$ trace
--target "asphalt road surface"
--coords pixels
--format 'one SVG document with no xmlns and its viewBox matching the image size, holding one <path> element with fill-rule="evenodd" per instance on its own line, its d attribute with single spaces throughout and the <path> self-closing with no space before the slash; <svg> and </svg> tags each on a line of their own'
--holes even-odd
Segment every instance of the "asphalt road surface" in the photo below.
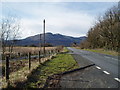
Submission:
<svg viewBox="0 0 120 90">
<path fill-rule="evenodd" d="M 101 54 L 93 52 L 82 50 L 69 47 L 67 48 L 72 51 L 73 54 L 75 54 L 79 55 L 84 58 L 88 60 L 89 61 L 94 62 L 92 63 L 96 64 L 98 69 L 102 69 L 104 73 L 109 74 L 111 75 L 109 76 L 112 76 L 115 80 L 116 78 L 118 82 L 119 81 L 120 83 L 120 77 L 119 79 L 120 75 L 119 77 L 118 67 L 120 67 L 120 64 L 117 63 L 120 63 L 120 59 L 119 61 L 117 56 L 113 56 L 109 55 Z"/>
<path fill-rule="evenodd" d="M 67 54 L 71 54 L 75 60 L 78 64 L 80 68 L 83 67 L 93 64 L 96 64 L 93 66 L 89 67 L 82 70 L 80 70 L 70 73 L 63 75 L 60 80 L 59 84 L 61 88 L 120 88 L 119 85 L 120 87 L 120 80 L 118 76 L 118 59 L 117 59 L 118 57 L 102 54 L 92 52 L 88 51 L 81 50 L 73 48 L 68 47 L 68 48 L 70 52 Z"/>
</svg>

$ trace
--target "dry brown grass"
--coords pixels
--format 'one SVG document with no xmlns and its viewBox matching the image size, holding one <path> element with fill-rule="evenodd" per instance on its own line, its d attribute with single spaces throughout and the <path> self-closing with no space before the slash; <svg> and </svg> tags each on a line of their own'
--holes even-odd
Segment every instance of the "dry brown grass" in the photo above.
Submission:
<svg viewBox="0 0 120 90">
<path fill-rule="evenodd" d="M 13 52 L 14 53 L 19 53 L 17 52 L 22 53 L 26 53 L 31 52 L 32 53 L 40 51 L 43 51 L 43 47 L 14 47 Z M 52 50 L 58 48 L 56 47 L 45 47 L 45 50 Z M 8 46 L 7 48 L 7 53 L 8 51 Z"/>
<path fill-rule="evenodd" d="M 13 87 L 14 87 L 15 83 L 15 82 L 24 81 L 26 80 L 28 75 L 30 74 L 33 69 L 34 69 L 39 65 L 40 65 L 38 61 L 38 59 L 34 60 L 31 60 L 31 69 L 29 72 L 28 63 L 26 62 L 27 63 L 20 61 L 18 63 L 14 62 L 9 62 L 11 63 L 10 66 L 11 72 L 9 76 L 10 76 L 10 82 Z M 20 53 L 24 54 L 29 52 L 33 53 L 37 53 L 38 55 L 38 52 L 40 49 L 39 47 L 14 47 L 13 54 L 15 54 L 19 52 Z M 7 84 L 5 80 L 5 76 L 4 76 L 1 78 L 0 79 L 2 82 L 2 86 L 4 89 L 7 85 Z M 49 57 L 41 58 L 41 63 L 43 63 L 49 59 L 50 58 L 52 57 L 47 56 Z M 58 48 L 59 47 L 46 47 L 46 50 L 54 50 Z M 43 48 L 41 48 L 41 50 L 42 52 Z M 54 55 L 56 55 L 55 53 Z M 7 48 L 8 50 L 8 47 Z M 20 66 L 22 67 L 19 67 Z"/>
<path fill-rule="evenodd" d="M 27 77 L 31 74 L 32 71 L 36 69 L 40 65 L 39 63 L 38 60 L 34 60 L 31 62 L 31 69 L 29 70 L 28 63 L 25 63 L 25 66 L 14 72 L 11 72 L 9 76 L 10 79 L 9 80 L 10 80 L 10 85 L 12 85 L 12 87 L 15 87 L 16 84 L 16 82 L 24 82 L 25 80 L 27 80 Z M 6 82 L 5 76 L 4 76 L 0 78 L 0 81 L 2 82 L 2 88 L 6 88 L 7 87 L 7 82 Z M 41 63 L 43 63 L 46 62 L 47 60 L 50 60 L 52 58 L 52 56 L 49 57 L 46 57 L 46 58 L 41 58 Z M 56 55 L 56 54 L 55 54 Z M 54 55 L 53 56 L 54 56 Z"/>
</svg>

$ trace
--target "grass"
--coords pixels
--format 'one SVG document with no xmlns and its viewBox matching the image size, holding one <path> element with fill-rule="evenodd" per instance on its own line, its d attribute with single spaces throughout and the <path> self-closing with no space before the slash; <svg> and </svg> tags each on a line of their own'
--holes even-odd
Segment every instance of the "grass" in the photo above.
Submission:
<svg viewBox="0 0 120 90">
<path fill-rule="evenodd" d="M 28 60 L 24 59 L 22 60 L 18 60 L 10 61 L 9 64 L 10 68 L 9 73 L 15 72 L 20 69 L 26 66 L 26 63 L 28 63 Z M 2 62 L 0 65 L 2 68 L 2 75 L 5 76 L 5 62 Z"/>
<path fill-rule="evenodd" d="M 114 56 L 118 56 L 118 52 L 113 51 L 109 50 L 99 49 L 82 49 L 85 50 L 95 52 L 105 54 Z"/>
<path fill-rule="evenodd" d="M 118 52 L 109 50 L 101 49 L 81 49 L 84 50 L 94 52 L 104 54 L 115 56 L 118 56 Z M 81 48 L 77 47 L 75 48 L 79 49 Z"/>
<path fill-rule="evenodd" d="M 29 75 L 32 70 L 36 68 L 39 64 L 38 62 L 32 62 L 31 70 L 30 72 L 27 64 L 25 67 L 24 67 L 15 72 L 10 73 L 9 78 L 10 76 L 10 85 L 14 87 L 15 86 L 14 83 L 18 81 L 23 81 L 27 79 L 27 75 Z M 2 79 L 2 88 L 6 88 L 7 86 L 7 84 L 4 76 Z"/>
<path fill-rule="evenodd" d="M 71 55 L 65 53 L 68 52 L 67 48 L 64 48 L 63 52 L 61 54 L 57 54 L 57 55 L 53 57 L 55 58 L 50 59 L 45 62 L 43 60 L 43 64 L 39 64 L 39 62 L 37 61 L 33 61 L 32 64 L 31 69 L 29 72 L 28 63 L 25 64 L 28 64 L 24 67 L 19 69 L 18 71 L 10 73 L 10 86 L 13 87 L 18 87 L 20 86 L 22 88 L 42 88 L 44 85 L 48 76 L 52 76 L 51 75 L 60 73 L 66 71 L 71 70 L 77 68 L 78 68 L 78 66 L 76 62 Z M 7 87 L 7 84 L 5 80 L 5 77 L 4 77 L 0 79 L 2 82 L 2 88 L 3 88 Z"/>
<path fill-rule="evenodd" d="M 42 66 L 40 66 L 38 67 L 36 72 L 33 73 L 30 77 L 30 79 L 33 79 L 29 81 L 26 86 L 30 88 L 42 88 L 44 85 L 48 76 L 52 76 L 51 75 L 60 73 L 66 71 L 71 70 L 77 68 L 78 68 L 78 66 L 76 62 L 71 55 L 67 54 L 58 54 L 56 57 L 46 63 Z M 64 48 L 65 52 L 67 51 L 66 47 L 65 50 Z M 37 80 L 36 82 L 34 81 Z"/>
<path fill-rule="evenodd" d="M 27 80 L 29 78 L 27 78 L 31 73 L 31 72 L 37 68 L 40 64 L 39 64 L 38 60 L 34 60 L 36 61 L 31 61 L 31 70 L 29 70 L 28 65 L 28 63 L 24 63 L 26 64 L 25 67 L 20 68 L 18 71 L 12 72 L 11 72 L 9 76 L 10 84 L 11 87 L 16 87 L 15 83 L 16 84 L 18 82 L 23 82 Z M 2 88 L 6 88 L 7 87 L 7 83 L 5 79 L 5 75 L 4 77 L 2 77 L 1 76 L 0 81 L 2 81 Z M 42 61 L 40 62 L 44 62 L 46 60 L 42 58 Z M 47 58 L 46 59 L 47 61 Z"/>
<path fill-rule="evenodd" d="M 24 57 L 24 56 L 27 56 L 30 51 L 32 55 L 35 55 L 38 54 L 39 51 L 41 51 L 41 54 L 43 52 L 43 47 L 15 47 L 13 48 L 13 52 L 12 53 L 9 53 L 9 48 L 8 47 L 6 47 L 5 56 L 6 54 L 11 54 L 11 57 L 13 59 L 17 57 L 19 57 L 19 55 L 20 55 L 20 57 Z M 45 47 L 45 49 L 46 51 L 53 50 L 57 49 L 58 47 Z M 2 58 L 4 60 L 5 58 L 4 57 Z M 18 54 L 20 54 L 18 55 Z M 3 56 L 3 55 L 2 55 Z"/>
<path fill-rule="evenodd" d="M 68 47 L 64 47 L 63 53 L 64 52 L 68 52 L 70 51 L 66 48 Z"/>
<path fill-rule="evenodd" d="M 42 52 L 43 47 L 39 48 L 41 47 L 15 47 L 14 46 L 13 51 L 14 54 L 19 52 L 20 53 L 28 53 L 29 52 L 34 53 L 39 51 L 40 49 Z M 56 47 L 47 47 L 44 49 L 48 50 L 52 50 L 58 48 Z M 6 51 L 7 53 L 9 48 L 7 46 Z"/>
</svg>

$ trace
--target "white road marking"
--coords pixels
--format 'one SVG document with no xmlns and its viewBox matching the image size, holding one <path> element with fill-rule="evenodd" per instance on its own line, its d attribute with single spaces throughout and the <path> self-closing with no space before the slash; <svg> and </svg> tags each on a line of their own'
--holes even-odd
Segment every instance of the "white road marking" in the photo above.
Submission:
<svg viewBox="0 0 120 90">
<path fill-rule="evenodd" d="M 106 74 L 111 74 L 106 71 L 102 71 Z"/>
<path fill-rule="evenodd" d="M 120 79 L 116 78 L 113 79 L 118 80 L 116 81 L 120 82 Z"/>
<path fill-rule="evenodd" d="M 102 69 L 100 67 L 96 66 L 97 69 Z"/>
<path fill-rule="evenodd" d="M 113 59 L 118 61 L 118 59 L 112 58 Z"/>
<path fill-rule="evenodd" d="M 118 59 L 106 56 L 103 57 L 108 58 L 110 58 L 114 60 L 117 60 L 118 62 Z"/>
</svg>

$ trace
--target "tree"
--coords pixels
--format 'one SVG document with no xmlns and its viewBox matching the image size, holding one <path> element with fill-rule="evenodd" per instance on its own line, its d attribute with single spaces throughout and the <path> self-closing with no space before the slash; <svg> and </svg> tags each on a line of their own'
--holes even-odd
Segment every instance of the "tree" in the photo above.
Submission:
<svg viewBox="0 0 120 90">
<path fill-rule="evenodd" d="M 1 33 L 0 31 L 0 36 L 2 47 L 2 56 L 4 57 L 6 51 L 6 47 L 10 47 L 9 48 L 8 52 L 11 53 L 12 53 L 13 49 L 14 46 L 17 38 L 19 37 L 20 25 L 19 19 L 17 17 L 10 16 L 2 18 L 2 21 L 0 27 L 1 31 L 0 29 Z"/>
<path fill-rule="evenodd" d="M 97 20 L 97 21 L 93 27 L 88 31 L 87 37 L 88 37 L 86 41 L 87 42 L 83 42 L 81 46 L 85 45 L 87 44 L 83 44 L 83 43 L 87 43 L 88 46 L 89 44 L 89 48 L 103 48 L 113 50 L 119 51 L 118 50 L 119 45 L 118 45 L 120 41 L 120 30 L 119 30 L 120 28 L 118 28 L 119 23 L 120 24 L 119 9 L 117 6 L 114 6 L 111 8 L 107 11 L 106 11 L 104 15 L 99 17 Z"/>
</svg>

